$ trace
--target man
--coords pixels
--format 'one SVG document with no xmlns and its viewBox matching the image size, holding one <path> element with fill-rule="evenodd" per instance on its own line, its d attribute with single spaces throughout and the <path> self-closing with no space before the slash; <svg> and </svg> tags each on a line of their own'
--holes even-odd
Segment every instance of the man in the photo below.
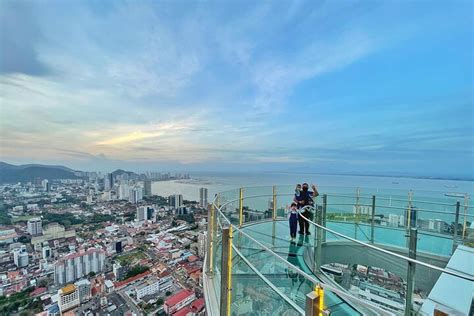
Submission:
<svg viewBox="0 0 474 316">
<path fill-rule="evenodd" d="M 313 198 L 316 198 L 319 194 L 315 185 L 313 183 L 311 186 L 313 191 L 308 191 L 308 185 L 309 184 L 305 183 L 302 185 L 302 189 L 299 196 L 295 196 L 295 201 L 300 209 L 304 208 L 306 206 L 313 206 L 314 202 Z M 298 219 L 299 221 L 299 225 L 300 227 L 299 234 L 304 235 L 302 234 L 310 235 L 309 228 L 309 222 L 303 219 L 300 215 Z M 309 220 L 313 220 L 313 216 L 312 212 L 307 209 L 303 209 L 305 210 L 300 213 Z"/>
</svg>

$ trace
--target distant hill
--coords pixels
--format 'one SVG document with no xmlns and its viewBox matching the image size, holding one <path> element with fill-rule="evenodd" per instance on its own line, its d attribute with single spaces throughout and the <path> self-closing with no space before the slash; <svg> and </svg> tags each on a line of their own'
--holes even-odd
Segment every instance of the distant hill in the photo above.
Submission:
<svg viewBox="0 0 474 316">
<path fill-rule="evenodd" d="M 135 173 L 130 171 L 126 171 L 121 169 L 118 169 L 112 172 L 112 173 L 114 177 L 120 176 L 124 174 L 127 174 L 130 180 L 131 179 L 135 179 L 139 177 L 139 175 Z"/>
<path fill-rule="evenodd" d="M 78 179 L 79 177 L 73 173 L 76 172 L 69 168 L 63 166 L 45 165 L 36 164 L 18 165 L 14 165 L 3 162 L 0 162 L 0 183 L 10 183 L 25 182 L 34 181 L 35 178 L 39 178 L 51 180 L 56 179 Z"/>
</svg>

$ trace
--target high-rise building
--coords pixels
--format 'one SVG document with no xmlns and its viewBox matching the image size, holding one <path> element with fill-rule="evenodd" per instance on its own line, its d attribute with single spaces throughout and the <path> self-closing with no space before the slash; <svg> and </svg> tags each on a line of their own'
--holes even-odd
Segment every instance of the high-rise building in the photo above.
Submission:
<svg viewBox="0 0 474 316">
<path fill-rule="evenodd" d="M 24 267 L 28 266 L 29 262 L 29 259 L 25 244 L 24 246 L 23 244 L 20 248 L 16 249 L 13 251 L 14 257 L 14 262 L 17 267 Z"/>
<path fill-rule="evenodd" d="M 176 195 L 169 196 L 169 208 L 172 209 L 177 209 L 183 206 L 183 196 L 180 194 L 174 194 Z"/>
<path fill-rule="evenodd" d="M 118 192 L 118 199 L 121 200 L 128 200 L 129 198 L 130 191 L 129 186 L 127 183 L 122 183 L 119 185 Z"/>
<path fill-rule="evenodd" d="M 51 248 L 48 246 L 43 246 L 42 249 L 42 253 L 43 259 L 47 259 L 47 258 L 51 257 L 52 251 L 51 253 Z"/>
<path fill-rule="evenodd" d="M 112 190 L 114 183 L 113 179 L 113 175 L 112 173 L 108 173 L 104 178 L 104 189 L 105 191 L 109 191 Z"/>
<path fill-rule="evenodd" d="M 41 181 L 41 185 L 44 191 L 46 192 L 50 192 L 50 184 L 48 180 L 46 179 L 45 179 Z"/>
<path fill-rule="evenodd" d="M 101 272 L 104 268 L 105 262 L 105 251 L 99 249 L 93 248 L 83 252 L 79 252 L 70 254 L 58 260 L 54 265 L 54 280 L 56 285 L 60 285 L 72 282 L 85 276 L 92 272 L 97 273 Z"/>
<path fill-rule="evenodd" d="M 152 186 L 152 181 L 150 180 L 145 180 L 144 183 L 144 195 L 145 197 L 149 197 L 152 195 L 151 184 Z"/>
<path fill-rule="evenodd" d="M 64 287 L 58 290 L 59 301 L 58 302 L 59 307 L 61 314 L 64 312 L 80 305 L 79 290 L 76 285 L 72 284 L 69 284 Z"/>
<path fill-rule="evenodd" d="M 91 297 L 91 283 L 87 279 L 83 279 L 74 283 L 77 288 L 79 293 L 79 299 L 80 303 L 82 303 L 89 300 Z"/>
<path fill-rule="evenodd" d="M 137 207 L 137 212 L 136 217 L 137 221 L 144 221 L 146 218 L 147 211 L 147 207 L 145 206 L 141 206 Z"/>
<path fill-rule="evenodd" d="M 206 251 L 207 247 L 206 245 L 207 243 L 207 233 L 205 230 L 204 232 L 200 232 L 198 235 L 198 255 L 202 258 L 206 257 L 205 256 Z"/>
<path fill-rule="evenodd" d="M 199 206 L 203 208 L 206 208 L 208 203 L 208 189 L 206 188 L 200 188 L 200 201 Z"/>
<path fill-rule="evenodd" d="M 153 216 L 154 210 L 152 207 L 146 206 L 141 206 L 137 207 L 137 212 L 136 217 L 137 221 L 152 220 Z"/>
<path fill-rule="evenodd" d="M 135 188 L 131 188 L 129 194 L 129 202 L 136 204 L 142 200 L 143 198 L 143 188 L 139 187 L 133 187 Z"/>
<path fill-rule="evenodd" d="M 42 234 L 42 220 L 39 218 L 32 218 L 27 221 L 27 230 L 29 234 L 33 236 L 40 235 Z"/>
</svg>

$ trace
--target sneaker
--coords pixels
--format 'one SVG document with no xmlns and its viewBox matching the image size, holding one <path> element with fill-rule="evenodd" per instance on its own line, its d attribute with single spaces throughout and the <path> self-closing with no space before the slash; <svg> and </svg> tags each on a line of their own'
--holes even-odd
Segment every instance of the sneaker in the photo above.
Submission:
<svg viewBox="0 0 474 316">
<path fill-rule="evenodd" d="M 312 234 L 308 231 L 307 233 L 306 231 L 306 235 L 310 235 Z"/>
<path fill-rule="evenodd" d="M 301 235 L 304 235 L 304 232 L 299 231 L 298 233 Z"/>
</svg>

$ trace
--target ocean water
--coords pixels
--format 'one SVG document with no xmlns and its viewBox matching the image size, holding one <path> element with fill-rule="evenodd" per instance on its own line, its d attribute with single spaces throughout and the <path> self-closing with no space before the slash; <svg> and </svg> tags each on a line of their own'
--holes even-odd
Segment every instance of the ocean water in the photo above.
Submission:
<svg viewBox="0 0 474 316">
<path fill-rule="evenodd" d="M 152 193 L 164 196 L 175 194 L 182 194 L 185 199 L 199 201 L 199 188 L 204 187 L 208 188 L 209 201 L 216 193 L 246 187 L 250 187 L 278 185 L 282 187 L 287 186 L 284 190 L 290 193 L 296 183 L 315 183 L 321 193 L 350 193 L 355 194 L 356 188 L 360 188 L 362 194 L 372 194 L 379 193 L 406 196 L 411 189 L 416 197 L 428 197 L 443 200 L 461 200 L 457 198 L 448 198 L 443 195 L 447 193 L 459 193 L 474 196 L 474 181 L 447 180 L 441 179 L 429 179 L 396 177 L 334 175 L 275 173 L 192 173 L 190 180 L 156 181 L 152 183 Z"/>
</svg>

